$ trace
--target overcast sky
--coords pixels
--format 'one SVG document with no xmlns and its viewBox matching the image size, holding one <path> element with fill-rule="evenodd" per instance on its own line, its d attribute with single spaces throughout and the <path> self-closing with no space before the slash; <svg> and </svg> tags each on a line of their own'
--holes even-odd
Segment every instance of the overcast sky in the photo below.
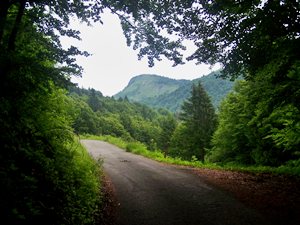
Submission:
<svg viewBox="0 0 300 225">
<path fill-rule="evenodd" d="M 82 50 L 86 50 L 93 55 L 87 58 L 81 57 L 77 59 L 78 64 L 84 68 L 84 72 L 82 78 L 71 79 L 72 81 L 79 84 L 79 87 L 89 88 L 93 88 L 100 91 L 107 96 L 111 96 L 124 89 L 132 77 L 142 74 L 155 74 L 176 79 L 194 79 L 207 74 L 214 70 L 218 69 L 218 65 L 211 69 L 209 65 L 197 65 L 193 62 L 188 62 L 187 64 L 174 67 L 172 67 L 172 63 L 165 59 L 159 62 L 156 62 L 154 67 L 150 68 L 149 69 L 146 57 L 140 61 L 137 58 L 137 52 L 128 47 L 119 22 L 117 17 L 109 13 L 105 13 L 103 16 L 104 25 L 98 24 L 94 24 L 91 28 L 84 24 L 75 23 L 72 25 L 81 31 L 82 41 L 75 41 L 68 39 L 63 39 L 63 43 L 67 46 L 70 44 L 77 46 Z"/>
</svg>

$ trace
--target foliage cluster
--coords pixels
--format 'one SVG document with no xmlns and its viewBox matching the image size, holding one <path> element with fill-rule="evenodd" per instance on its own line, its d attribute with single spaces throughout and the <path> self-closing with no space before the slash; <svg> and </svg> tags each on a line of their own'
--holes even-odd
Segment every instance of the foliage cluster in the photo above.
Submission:
<svg viewBox="0 0 300 225">
<path fill-rule="evenodd" d="M 213 143 L 214 147 L 211 152 L 210 160 L 223 162 L 230 161 L 235 161 L 240 163 L 279 166 L 292 160 L 299 160 L 300 154 L 299 150 L 300 144 L 300 131 L 299 126 L 300 116 L 298 100 L 300 100 L 299 95 L 300 79 L 300 68 L 297 62 L 287 74 L 282 77 L 282 81 L 278 81 L 274 84 L 273 70 L 277 70 L 278 64 L 268 68 L 257 75 L 256 79 L 252 81 L 242 81 L 237 84 L 234 92 L 229 95 L 221 105 L 219 119 L 219 126 L 213 138 Z M 258 81 L 260 85 L 257 85 Z"/>
<path fill-rule="evenodd" d="M 236 162 L 246 164 L 280 166 L 286 164 L 299 170 L 300 152 L 299 153 L 300 133 L 299 127 L 300 119 L 299 91 L 300 83 L 299 62 L 300 58 L 299 51 L 300 32 L 299 21 L 300 5 L 298 1 L 259 1 L 250 3 L 245 2 L 239 5 L 224 2 L 216 12 L 212 13 L 210 17 L 225 18 L 225 26 L 220 26 L 219 21 L 215 24 L 219 31 L 212 43 L 219 42 L 225 32 L 233 22 L 240 26 L 233 26 L 233 32 L 229 32 L 226 40 L 230 43 L 234 44 L 229 55 L 225 55 L 220 51 L 216 56 L 228 60 L 226 71 L 236 75 L 238 71 L 242 71 L 246 80 L 237 84 L 234 92 L 222 103 L 219 116 L 220 120 L 219 126 L 213 138 L 213 148 L 208 158 L 213 161 L 224 162 Z M 226 15 L 230 16 L 230 20 L 226 19 Z"/>
<path fill-rule="evenodd" d="M 68 97 L 62 87 L 68 83 L 69 76 L 78 72 L 78 67 L 72 64 L 72 59 L 69 66 L 61 66 L 58 62 L 70 59 L 71 53 L 60 49 L 56 46 L 54 41 L 41 33 L 38 24 L 33 24 L 30 20 L 31 11 L 26 9 L 26 1 L 1 1 L 0 14 L 0 139 L 1 146 L 0 161 L 0 208 L 1 220 L 6 224 L 94 224 L 97 219 L 101 202 L 100 189 L 100 167 L 93 161 L 74 136 L 72 126 L 71 110 Z"/>
<path fill-rule="evenodd" d="M 94 224 L 101 200 L 100 191 L 100 174 L 99 167 L 90 157 L 73 135 L 68 107 L 68 100 L 64 92 L 49 84 L 49 88 L 44 87 L 40 92 L 28 93 L 14 102 L 6 101 L 1 103 L 1 138 L 2 150 L 0 158 L 1 166 L 1 210 L 2 218 L 9 224 L 72 224 L 76 223 L 85 224 Z M 11 117 L 17 113 L 18 117 Z"/>
</svg>

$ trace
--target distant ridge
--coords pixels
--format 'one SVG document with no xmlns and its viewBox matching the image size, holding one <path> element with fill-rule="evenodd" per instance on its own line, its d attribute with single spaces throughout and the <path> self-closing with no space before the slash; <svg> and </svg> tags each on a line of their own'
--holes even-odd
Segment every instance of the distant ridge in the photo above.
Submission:
<svg viewBox="0 0 300 225">
<path fill-rule="evenodd" d="M 131 79 L 126 87 L 120 92 L 113 97 L 118 98 L 123 98 L 127 97 L 130 101 L 142 103 L 152 107 L 159 108 L 165 108 L 173 112 L 178 112 L 184 100 L 186 100 L 190 95 L 191 88 L 193 83 L 197 83 L 200 81 L 207 92 L 211 98 L 213 104 L 216 108 L 219 106 L 220 102 L 227 94 L 231 89 L 232 91 L 233 82 L 215 77 L 221 72 L 217 71 L 218 72 L 213 72 L 207 75 L 194 80 L 177 80 L 165 77 L 159 75 L 149 74 L 144 74 L 136 76 Z"/>
</svg>

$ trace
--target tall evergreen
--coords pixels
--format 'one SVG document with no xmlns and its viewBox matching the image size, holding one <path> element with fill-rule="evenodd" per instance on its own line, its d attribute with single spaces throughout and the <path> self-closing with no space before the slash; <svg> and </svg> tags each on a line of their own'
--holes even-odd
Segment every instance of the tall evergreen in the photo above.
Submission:
<svg viewBox="0 0 300 225">
<path fill-rule="evenodd" d="M 208 95 L 204 89 L 200 82 L 196 85 L 193 85 L 191 93 L 191 97 L 187 99 L 182 106 L 182 111 L 180 114 L 180 118 L 183 122 L 186 132 L 187 136 L 190 140 L 191 144 L 189 150 L 190 154 L 196 156 L 199 160 L 204 161 L 205 151 L 210 145 L 210 141 L 216 125 L 216 116 L 214 108 Z"/>
</svg>

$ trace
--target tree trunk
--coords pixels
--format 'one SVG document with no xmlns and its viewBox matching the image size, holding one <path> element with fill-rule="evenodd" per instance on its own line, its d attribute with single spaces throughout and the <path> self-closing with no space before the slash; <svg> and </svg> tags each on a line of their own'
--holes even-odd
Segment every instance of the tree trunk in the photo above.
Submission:
<svg viewBox="0 0 300 225">
<path fill-rule="evenodd" d="M 0 47 L 2 44 L 2 42 L 4 31 L 5 26 L 8 12 L 10 5 L 9 0 L 3 0 L 1 1 L 0 14 Z"/>
<path fill-rule="evenodd" d="M 23 18 L 26 2 L 26 0 L 21 0 L 20 3 L 18 13 L 16 17 L 15 23 L 10 35 L 8 43 L 8 50 L 10 51 L 14 51 L 15 49 L 15 45 L 17 34 L 20 28 L 21 20 L 22 22 L 22 16 Z"/>
<path fill-rule="evenodd" d="M 205 151 L 204 147 L 201 147 L 200 149 L 199 156 L 199 160 L 202 162 L 204 162 L 205 155 Z"/>
</svg>

